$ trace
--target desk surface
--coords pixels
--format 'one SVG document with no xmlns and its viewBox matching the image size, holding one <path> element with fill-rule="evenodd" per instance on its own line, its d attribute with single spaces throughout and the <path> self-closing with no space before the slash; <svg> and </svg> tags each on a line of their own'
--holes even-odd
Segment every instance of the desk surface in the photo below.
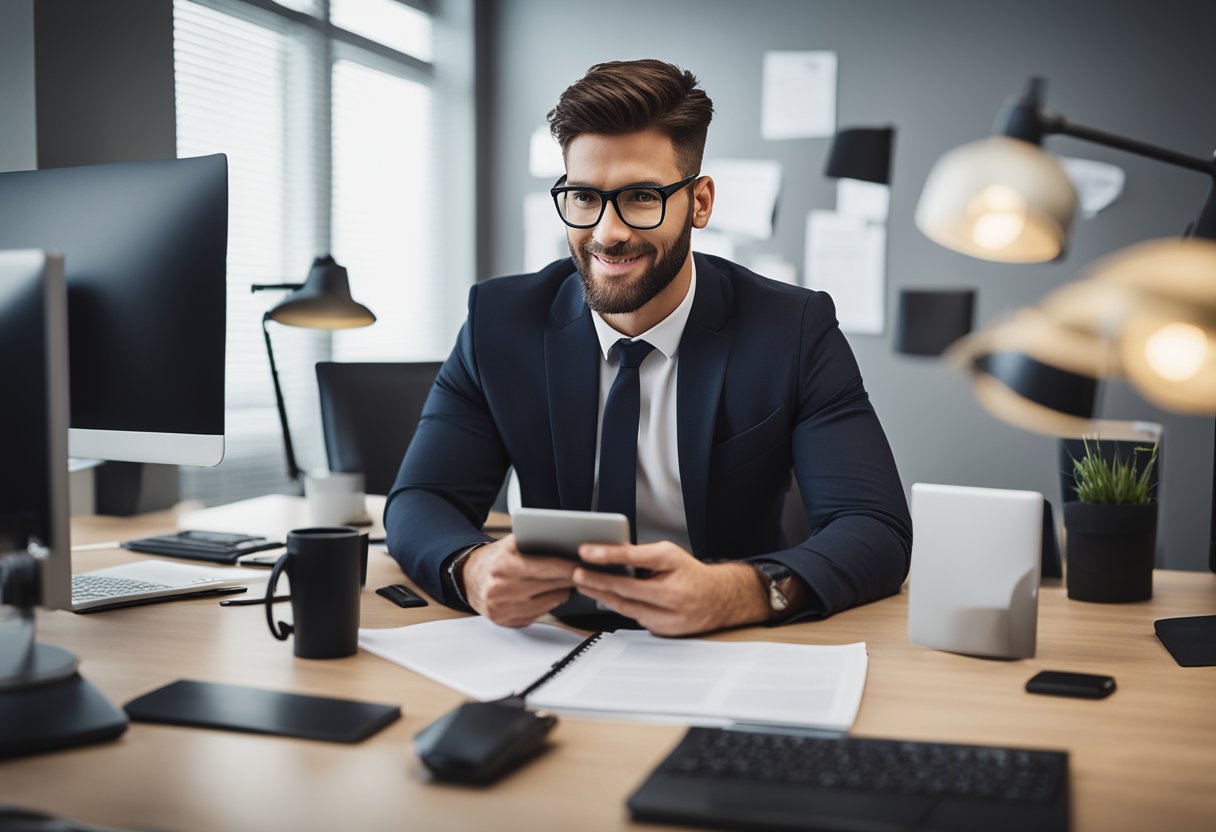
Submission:
<svg viewBox="0 0 1216 832">
<path fill-rule="evenodd" d="M 458 693 L 364 652 L 343 660 L 301 661 L 267 632 L 262 607 L 220 608 L 215 599 L 197 599 L 82 616 L 61 612 L 39 614 L 39 639 L 77 652 L 83 675 L 118 705 L 175 679 L 188 678 L 400 704 L 404 718 L 363 744 L 351 746 L 134 723 L 118 742 L 0 763 L 0 800 L 108 826 L 182 830 L 303 829 L 614 829 L 630 826 L 624 800 L 683 734 L 681 727 L 563 718 L 553 735 L 554 748 L 544 757 L 495 786 L 481 791 L 431 784 L 411 749 L 413 733 L 462 700 Z M 1074 830 L 1211 829 L 1216 817 L 1216 668 L 1179 668 L 1152 634 L 1155 618 L 1216 613 L 1216 575 L 1158 571 L 1153 601 L 1123 606 L 1069 602 L 1058 584 L 1042 589 L 1037 657 L 1008 663 L 965 657 L 911 645 L 906 639 L 906 593 L 817 622 L 772 629 L 743 629 L 716 638 L 824 643 L 867 642 L 871 659 L 865 695 L 853 731 L 855 735 L 1061 748 L 1071 752 Z M 456 614 L 437 605 L 403 611 L 373 593 L 375 587 L 403 580 L 398 566 L 382 551 L 372 555 L 362 609 L 363 627 L 393 627 Z M 1042 668 L 1107 673 L 1117 678 L 1118 691 L 1106 701 L 1073 700 L 1025 694 L 1023 683 Z M 75 544 L 121 539 L 173 529 L 178 517 L 171 511 L 134 519 L 85 518 L 74 521 Z M 134 558 L 131 553 L 102 549 L 76 553 L 77 572 Z"/>
</svg>

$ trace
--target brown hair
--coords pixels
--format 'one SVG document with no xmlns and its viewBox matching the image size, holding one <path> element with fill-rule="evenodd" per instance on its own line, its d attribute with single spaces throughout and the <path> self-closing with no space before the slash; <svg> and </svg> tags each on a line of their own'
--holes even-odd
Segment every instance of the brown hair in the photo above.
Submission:
<svg viewBox="0 0 1216 832">
<path fill-rule="evenodd" d="M 589 69 L 584 77 L 567 88 L 547 116 L 551 133 L 565 152 L 573 139 L 582 134 L 616 135 L 650 129 L 659 130 L 671 139 L 681 171 L 687 176 L 699 172 L 708 126 L 713 116 L 713 105 L 692 73 L 668 63 L 653 59 L 623 62 L 619 61 L 596 64 Z"/>
</svg>

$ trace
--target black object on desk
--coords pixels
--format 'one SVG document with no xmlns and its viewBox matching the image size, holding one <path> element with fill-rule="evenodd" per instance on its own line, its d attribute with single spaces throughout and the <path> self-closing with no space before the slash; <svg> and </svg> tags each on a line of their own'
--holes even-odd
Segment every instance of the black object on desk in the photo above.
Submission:
<svg viewBox="0 0 1216 832">
<path fill-rule="evenodd" d="M 230 564 L 235 563 L 239 557 L 254 552 L 282 547 L 284 543 L 259 536 L 238 533 L 185 530 L 176 533 L 137 539 L 123 542 L 122 547 L 135 552 L 158 554 L 188 559 Z"/>
<path fill-rule="evenodd" d="M 400 707 L 342 699 L 295 694 L 233 685 L 180 680 L 131 701 L 124 707 L 131 720 L 137 721 L 285 736 L 334 742 L 355 743 L 373 735 L 400 717 Z"/>
<path fill-rule="evenodd" d="M 414 736 L 414 746 L 421 760 L 437 779 L 473 785 L 488 785 L 541 752 L 546 747 L 545 738 L 557 721 L 556 717 L 532 712 L 524 708 L 520 699 L 509 702 L 499 701 L 466 703 L 442 716 Z"/>
<path fill-rule="evenodd" d="M 14 690 L 0 691 L 0 758 L 55 750 L 109 740 L 122 734 L 127 728 L 127 718 L 77 673 L 64 679 Z"/>
<path fill-rule="evenodd" d="M 1216 666 L 1216 615 L 1162 619 L 1154 622 L 1155 632 L 1160 640 L 1181 667 L 1189 667 Z"/>
</svg>

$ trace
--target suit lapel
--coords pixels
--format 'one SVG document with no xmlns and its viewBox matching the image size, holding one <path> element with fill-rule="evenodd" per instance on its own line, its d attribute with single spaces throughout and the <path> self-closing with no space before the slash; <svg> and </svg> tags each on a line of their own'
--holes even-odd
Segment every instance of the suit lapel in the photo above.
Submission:
<svg viewBox="0 0 1216 832">
<path fill-rule="evenodd" d="M 728 279 L 702 256 L 696 256 L 697 287 L 692 309 L 680 343 L 677 389 L 678 450 L 682 492 L 690 541 L 694 553 L 704 551 L 707 515 L 709 462 L 717 411 L 731 344 L 731 336 L 725 325 L 733 306 L 733 292 Z"/>
<path fill-rule="evenodd" d="M 583 299 L 581 279 L 575 272 L 562 284 L 551 308 L 555 326 L 545 332 L 546 374 L 549 412 L 558 490 L 562 508 L 570 510 L 590 510 L 593 485 L 599 390 L 599 347 L 589 310 Z"/>
</svg>

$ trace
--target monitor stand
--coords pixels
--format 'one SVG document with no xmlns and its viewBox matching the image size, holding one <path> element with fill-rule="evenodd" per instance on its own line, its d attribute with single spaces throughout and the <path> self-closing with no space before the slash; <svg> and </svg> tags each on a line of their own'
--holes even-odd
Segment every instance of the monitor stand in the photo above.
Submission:
<svg viewBox="0 0 1216 832">
<path fill-rule="evenodd" d="M 0 723 L 5 729 L 0 735 L 0 758 L 43 752 L 98 742 L 117 737 L 126 731 L 128 718 L 76 672 L 77 658 L 61 648 L 34 642 L 33 610 L 24 608 L 0 607 Z"/>
</svg>

